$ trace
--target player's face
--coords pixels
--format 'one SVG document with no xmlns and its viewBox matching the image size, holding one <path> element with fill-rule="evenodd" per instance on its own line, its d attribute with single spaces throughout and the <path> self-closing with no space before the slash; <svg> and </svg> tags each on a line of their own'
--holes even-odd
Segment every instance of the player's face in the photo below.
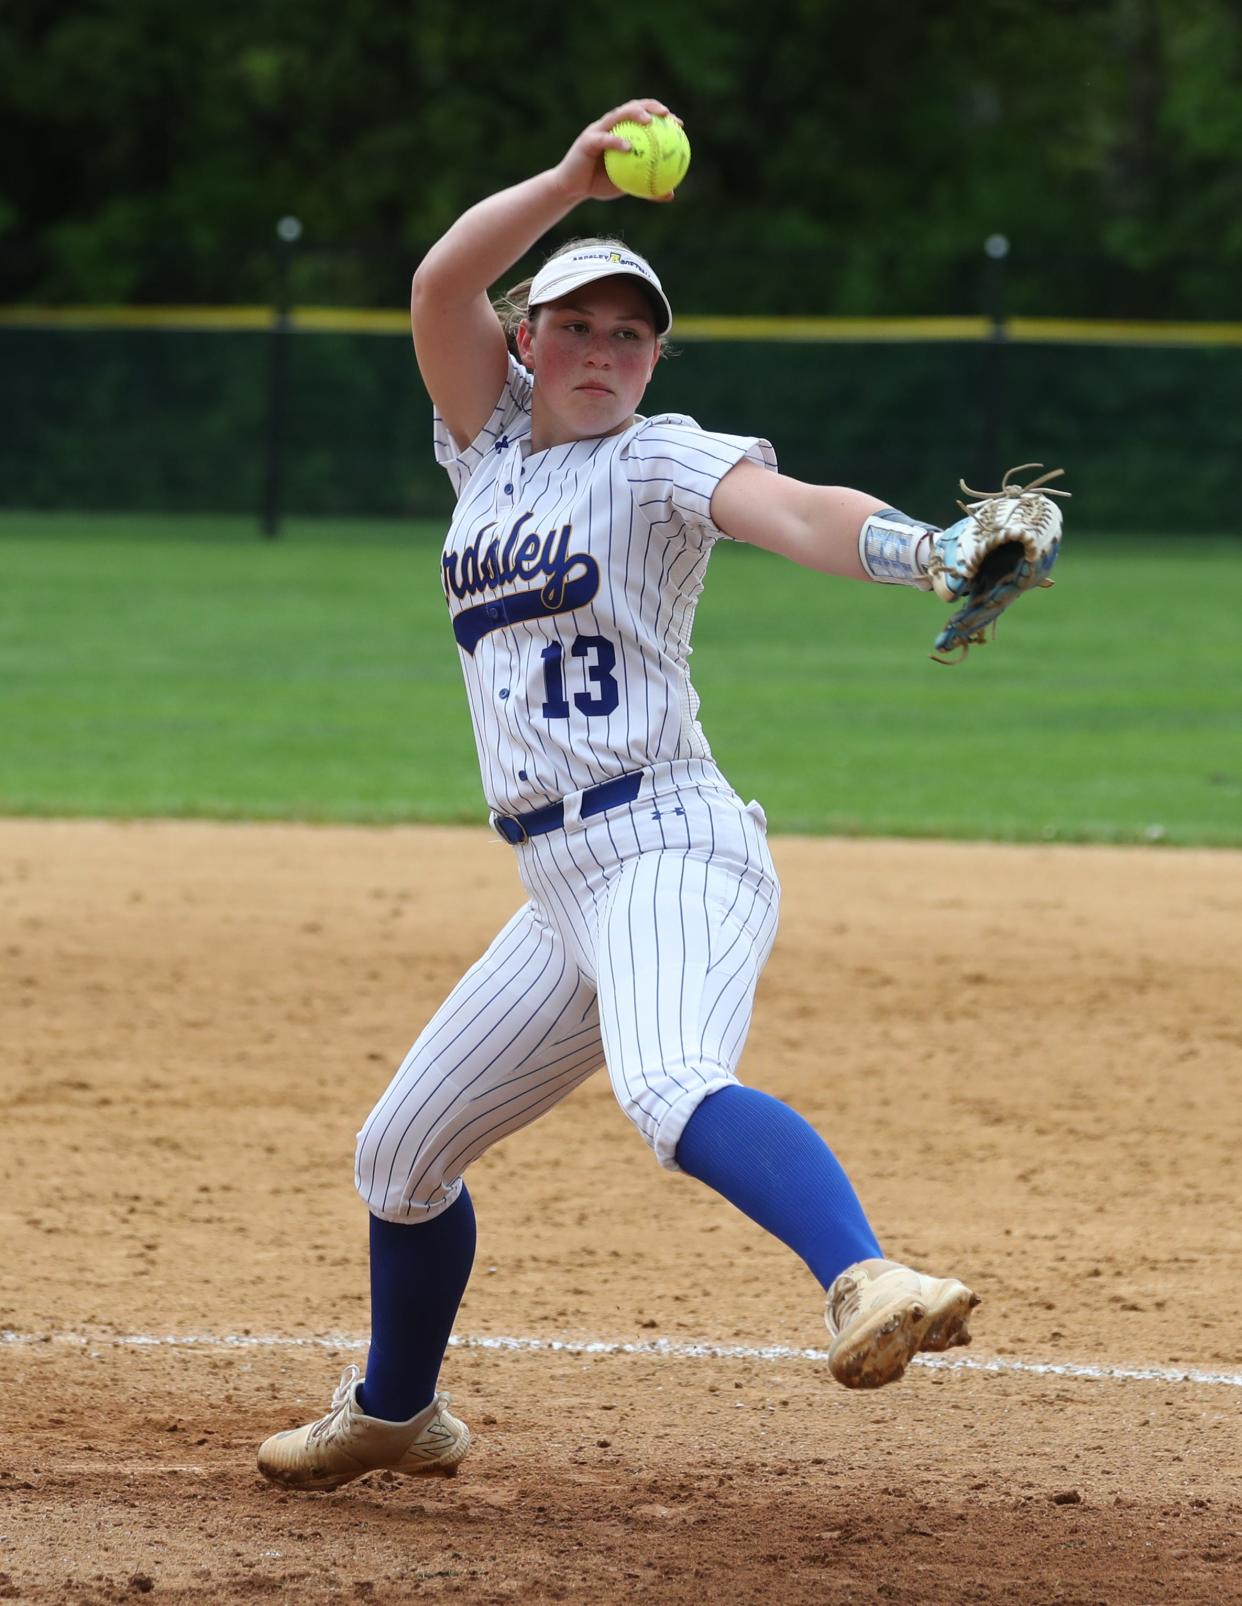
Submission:
<svg viewBox="0 0 1242 1606">
<path fill-rule="evenodd" d="M 600 280 L 538 309 L 534 322 L 523 324 L 518 333 L 519 356 L 534 375 L 532 443 L 538 451 L 567 441 L 619 433 L 630 425 L 660 355 L 651 306 L 642 290 L 627 277 Z"/>
</svg>

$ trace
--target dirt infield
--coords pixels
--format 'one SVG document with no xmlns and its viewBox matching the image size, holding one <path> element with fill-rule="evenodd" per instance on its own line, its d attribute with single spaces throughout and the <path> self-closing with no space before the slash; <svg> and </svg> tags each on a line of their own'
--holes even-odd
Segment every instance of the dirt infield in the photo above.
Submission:
<svg viewBox="0 0 1242 1606">
<path fill-rule="evenodd" d="M 478 1259 L 444 1380 L 478 1442 L 457 1480 L 417 1483 L 377 1475 L 329 1496 L 293 1496 L 262 1483 L 252 1457 L 262 1436 L 322 1411 L 342 1366 L 365 1357 L 365 1218 L 350 1185 L 353 1132 L 422 1021 L 520 900 L 508 849 L 479 831 L 0 821 L 0 1075 L 3 1254 L 0 1301 L 0 1598 L 35 1601 L 334 1599 L 607 1602 L 1242 1601 L 1242 1029 L 1238 1016 L 1242 857 L 1225 853 L 777 840 L 786 906 L 742 1072 L 813 1119 L 846 1162 L 890 1253 L 968 1277 L 984 1296 L 970 1369 L 919 1367 L 897 1388 L 853 1396 L 827 1379 L 818 1291 L 793 1257 L 692 1180 L 662 1174 L 597 1077 L 554 1113 L 493 1151 L 470 1173 L 480 1226 Z"/>
</svg>

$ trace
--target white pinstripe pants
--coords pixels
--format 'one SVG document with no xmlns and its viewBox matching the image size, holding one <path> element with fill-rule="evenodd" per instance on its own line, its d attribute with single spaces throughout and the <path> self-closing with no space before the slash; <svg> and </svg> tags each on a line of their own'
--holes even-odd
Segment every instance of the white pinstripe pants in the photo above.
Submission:
<svg viewBox="0 0 1242 1606">
<path fill-rule="evenodd" d="M 358 1136 L 355 1185 L 372 1214 L 394 1221 L 426 1221 L 449 1207 L 459 1195 L 463 1171 L 494 1143 L 536 1119 L 605 1062 L 617 1100 L 666 1168 L 676 1170 L 675 1150 L 687 1120 L 703 1097 L 732 1082 L 748 1034 L 755 988 L 775 937 L 780 893 L 758 804 L 745 805 L 724 783 L 650 787 L 632 804 L 529 841 L 515 849 L 529 900 L 468 971 L 418 1038 Z"/>
</svg>

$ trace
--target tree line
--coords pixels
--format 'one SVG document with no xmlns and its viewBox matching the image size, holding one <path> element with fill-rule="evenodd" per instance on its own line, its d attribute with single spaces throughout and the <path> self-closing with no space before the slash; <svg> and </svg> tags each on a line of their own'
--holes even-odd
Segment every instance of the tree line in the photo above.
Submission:
<svg viewBox="0 0 1242 1606">
<path fill-rule="evenodd" d="M 0 9 L 0 300 L 38 302 L 247 302 L 274 297 L 282 270 L 274 224 L 295 214 L 304 232 L 289 269 L 296 301 L 349 305 L 400 305 L 412 267 L 435 237 L 472 201 L 553 162 L 584 123 L 631 93 L 659 94 L 684 117 L 695 156 L 674 205 L 594 204 L 579 210 L 562 233 L 618 231 L 658 263 L 681 311 L 861 314 L 976 312 L 989 294 L 984 239 L 1008 237 L 1008 310 L 1036 315 L 1242 318 L 1242 18 L 1235 0 L 925 0 L 664 1 L 657 7 L 462 6 L 459 0 L 230 0 L 188 7 L 179 0 L 8 0 Z"/>
</svg>

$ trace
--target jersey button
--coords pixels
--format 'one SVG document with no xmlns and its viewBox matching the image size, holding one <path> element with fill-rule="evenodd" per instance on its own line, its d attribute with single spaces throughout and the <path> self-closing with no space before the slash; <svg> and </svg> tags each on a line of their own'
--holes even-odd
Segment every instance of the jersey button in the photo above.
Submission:
<svg viewBox="0 0 1242 1606">
<path fill-rule="evenodd" d="M 518 779 L 522 781 L 527 781 L 529 777 L 526 770 L 520 770 L 518 773 Z"/>
<path fill-rule="evenodd" d="M 504 494 L 512 496 L 513 492 L 513 487 L 512 483 L 506 483 L 503 488 Z"/>
<path fill-rule="evenodd" d="M 498 695 L 501 700 L 507 700 L 510 695 L 510 688 L 505 688 L 500 690 Z"/>
</svg>

